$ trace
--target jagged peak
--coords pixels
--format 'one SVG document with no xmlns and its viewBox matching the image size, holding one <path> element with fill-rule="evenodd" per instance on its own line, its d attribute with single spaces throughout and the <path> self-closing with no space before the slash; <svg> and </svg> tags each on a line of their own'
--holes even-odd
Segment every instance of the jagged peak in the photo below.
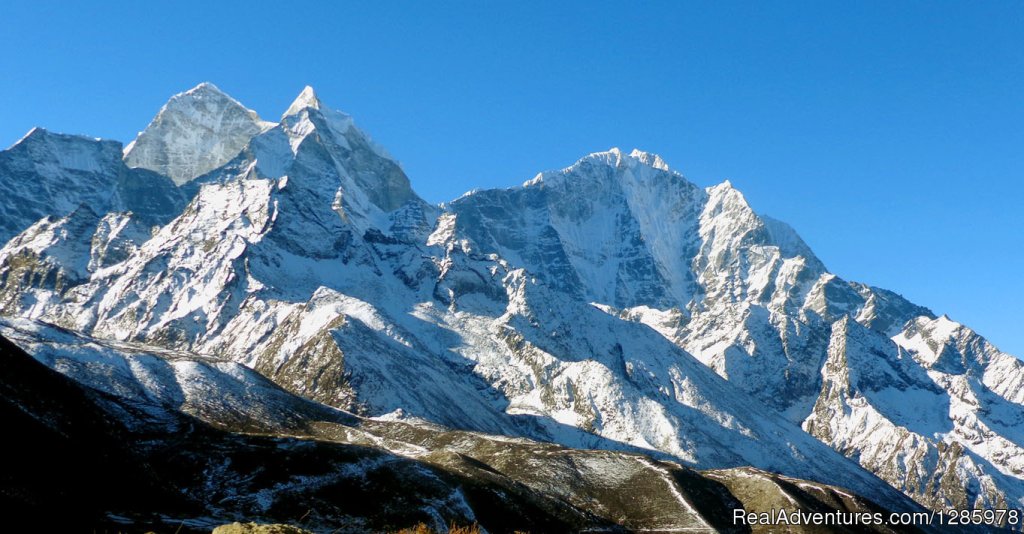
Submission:
<svg viewBox="0 0 1024 534">
<path fill-rule="evenodd" d="M 738 204 L 746 207 L 746 209 L 751 209 L 747 200 L 741 191 L 735 188 L 730 180 L 726 179 L 721 183 L 711 186 L 705 188 L 705 191 L 709 198 L 716 204 Z"/>
<path fill-rule="evenodd" d="M 310 108 L 318 110 L 323 110 L 330 109 L 325 107 L 316 94 L 315 90 L 307 84 L 285 112 L 282 118 L 297 114 L 306 109 Z"/>
<path fill-rule="evenodd" d="M 715 193 L 713 192 L 724 193 L 730 191 L 735 191 L 735 188 L 729 179 L 727 179 L 722 182 L 713 186 L 708 187 L 707 189 L 709 193 Z"/>
<path fill-rule="evenodd" d="M 642 165 L 664 171 L 671 172 L 671 169 L 659 155 L 634 148 L 631 152 L 625 155 L 624 151 L 617 147 L 612 147 L 606 151 L 600 152 L 595 152 L 583 157 L 567 170 L 585 161 L 599 161 L 616 167 L 623 166 L 633 167 L 638 165 Z"/>
<path fill-rule="evenodd" d="M 533 178 L 522 183 L 521 187 L 534 187 L 543 185 L 546 180 L 558 180 L 588 164 L 594 164 L 611 167 L 618 169 L 638 169 L 645 168 L 674 175 L 685 181 L 683 176 L 670 168 L 664 160 L 658 155 L 635 148 L 627 154 L 621 149 L 617 147 L 613 147 L 606 150 L 587 154 L 569 166 L 557 171 L 547 171 L 539 173 Z"/>
<path fill-rule="evenodd" d="M 667 171 L 671 170 L 665 161 L 657 154 L 640 150 L 640 149 L 635 148 L 630 152 L 629 157 L 646 165 L 660 170 Z"/>
<path fill-rule="evenodd" d="M 385 159 L 391 160 L 398 164 L 386 149 L 375 141 L 367 134 L 356 127 L 354 119 L 346 113 L 327 106 L 317 95 L 314 89 L 307 85 L 289 107 L 282 116 L 281 123 L 289 133 L 293 152 L 310 133 L 325 125 L 333 132 L 335 140 L 344 145 L 348 144 L 344 137 L 352 133 L 360 137 L 371 149 L 377 155 Z"/>
</svg>

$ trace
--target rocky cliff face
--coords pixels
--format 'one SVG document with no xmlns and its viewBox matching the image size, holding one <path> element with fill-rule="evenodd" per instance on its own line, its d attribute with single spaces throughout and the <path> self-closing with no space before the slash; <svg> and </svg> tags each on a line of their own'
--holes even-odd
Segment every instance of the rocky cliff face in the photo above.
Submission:
<svg viewBox="0 0 1024 534">
<path fill-rule="evenodd" d="M 168 191 L 169 205 L 180 206 L 170 218 L 156 209 L 90 201 L 98 186 L 71 189 L 62 208 L 13 226 L 19 233 L 0 252 L 0 305 L 5 315 L 42 320 L 103 340 L 205 355 L 253 368 L 293 394 L 366 416 L 425 421 L 457 429 L 523 437 L 579 448 L 640 451 L 695 468 L 756 467 L 800 478 L 839 483 L 891 508 L 913 506 L 887 483 L 927 506 L 1024 504 L 1017 450 L 1024 442 L 1013 424 L 1022 414 L 1021 364 L 974 335 L 889 291 L 844 280 L 829 272 L 792 228 L 756 213 L 728 182 L 711 188 L 695 187 L 653 154 L 615 150 L 589 155 L 567 169 L 542 173 L 519 188 L 475 192 L 438 208 L 417 198 L 401 168 L 345 115 L 326 106 L 307 87 L 276 124 L 265 123 L 209 85 L 173 98 L 124 158 L 145 146 L 153 161 L 198 161 L 211 141 L 225 146 L 211 168 Z M 38 179 L 131 184 L 158 175 L 114 161 L 86 172 L 73 151 L 32 149 L 30 137 L 0 155 L 0 162 L 17 160 L 23 175 L 0 169 L 0 187 L 16 188 L 27 172 Z M 161 189 L 141 197 L 157 204 Z"/>
<path fill-rule="evenodd" d="M 922 502 L 934 508 L 1001 508 L 1020 500 L 1019 483 L 995 469 L 995 462 L 1014 470 L 1016 461 L 1008 458 L 1019 454 L 1019 446 L 990 432 L 987 447 L 976 447 L 981 426 L 976 417 L 992 408 L 963 394 L 951 395 L 957 388 L 952 382 L 972 380 L 964 376 L 940 375 L 922 366 L 907 352 L 890 340 L 863 328 L 847 319 L 835 322 L 828 351 L 829 356 L 822 370 L 822 393 L 804 427 L 808 432 L 850 456 L 858 458 L 860 463 Z"/>
</svg>

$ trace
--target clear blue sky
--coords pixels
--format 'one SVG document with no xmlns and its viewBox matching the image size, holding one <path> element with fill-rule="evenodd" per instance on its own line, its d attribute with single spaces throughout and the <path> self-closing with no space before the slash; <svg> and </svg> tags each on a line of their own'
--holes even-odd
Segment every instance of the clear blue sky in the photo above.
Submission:
<svg viewBox="0 0 1024 534">
<path fill-rule="evenodd" d="M 886 287 L 973 327 L 1005 350 L 1024 356 L 1024 3 L 1018 1 L 953 2 L 713 2 L 553 3 L 303 2 L 287 8 L 270 2 L 5 2 L 0 12 L 0 145 L 10 145 L 33 126 L 130 141 L 169 96 L 207 79 L 273 121 L 305 84 L 312 84 L 328 104 L 347 112 L 401 161 L 419 193 L 432 202 L 450 199 L 471 188 L 514 186 L 541 170 L 562 167 L 587 153 L 615 146 L 655 151 L 696 183 L 707 186 L 730 178 L 758 210 L 793 224 L 831 269 L 844 277 Z"/>
</svg>

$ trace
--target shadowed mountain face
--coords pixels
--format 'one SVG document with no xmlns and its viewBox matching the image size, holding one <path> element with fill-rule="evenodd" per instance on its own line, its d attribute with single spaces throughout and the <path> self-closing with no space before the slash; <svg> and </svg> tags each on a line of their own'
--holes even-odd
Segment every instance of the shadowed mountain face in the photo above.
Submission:
<svg viewBox="0 0 1024 534">
<path fill-rule="evenodd" d="M 431 206 L 417 197 L 400 166 L 342 113 L 328 107 L 307 87 L 277 123 L 267 123 L 208 83 L 173 97 L 124 155 L 111 143 L 36 132 L 0 154 L 0 189 L 17 193 L 0 198 L 11 237 L 0 251 L 0 313 L 16 320 L 44 321 L 119 349 L 215 360 L 238 374 L 293 399 L 253 413 L 222 405 L 205 389 L 184 387 L 149 390 L 145 383 L 207 383 L 207 367 L 172 363 L 110 368 L 119 385 L 103 390 L 115 396 L 143 387 L 147 398 L 224 429 L 267 428 L 296 432 L 288 422 L 308 418 L 291 402 L 300 398 L 362 416 L 533 440 L 570 448 L 636 452 L 696 469 L 757 468 L 787 477 L 835 483 L 891 509 L 915 509 L 908 496 L 929 507 L 1024 507 L 1024 436 L 1014 430 L 1024 414 L 1024 368 L 966 328 L 883 289 L 844 280 L 831 273 L 789 226 L 756 213 L 728 182 L 708 189 L 692 185 L 653 154 L 613 150 L 589 155 L 564 170 L 545 172 L 517 188 L 475 192 L 443 206 Z M 95 384 L 98 363 L 73 358 L 82 350 L 28 333 L 9 333 L 36 358 L 83 384 Z M 582 507 L 600 520 L 622 525 L 629 521 Z"/>
<path fill-rule="evenodd" d="M 83 206 L 100 215 L 113 211 L 133 212 L 137 219 L 149 226 L 164 224 L 176 216 L 184 206 L 185 198 L 167 177 L 144 169 L 129 169 L 122 160 L 121 144 L 115 141 L 106 141 L 77 136 L 53 133 L 37 127 L 13 146 L 0 152 L 0 196 L 3 200 L 3 215 L 0 219 L 0 241 L 7 241 L 44 217 L 63 217 Z"/>
<path fill-rule="evenodd" d="M 107 523 L 106 512 L 130 511 L 163 512 L 176 515 L 197 513 L 199 509 L 185 499 L 172 487 L 149 469 L 142 457 L 135 453 L 131 434 L 119 419 L 100 406 L 114 406 L 107 397 L 85 388 L 42 365 L 5 338 L 0 338 L 0 408 L 7 438 L 4 445 L 6 452 L 0 482 L 0 505 L 11 525 L 34 524 L 38 529 L 48 526 L 86 528 Z"/>
<path fill-rule="evenodd" d="M 705 474 L 636 454 L 574 450 L 522 440 L 450 431 L 429 425 L 364 419 L 295 397 L 235 364 L 199 359 L 181 354 L 151 354 L 112 346 L 39 324 L 20 322 L 3 330 L 39 352 L 37 356 L 81 382 L 52 371 L 5 338 L 0 337 L 0 410 L 14 439 L 0 487 L 3 508 L 16 512 L 5 520 L 55 528 L 163 529 L 184 525 L 186 530 L 205 531 L 217 524 L 240 520 L 300 524 L 312 530 L 348 529 L 379 531 L 416 525 L 478 524 L 492 532 L 561 532 L 587 530 L 696 530 L 710 532 L 751 532 L 732 523 L 732 509 L 768 510 L 767 503 L 800 498 L 802 511 L 885 512 L 882 508 L 837 488 L 782 478 L 752 469 L 717 471 Z M 879 527 L 864 532 L 893 532 Z"/>
</svg>

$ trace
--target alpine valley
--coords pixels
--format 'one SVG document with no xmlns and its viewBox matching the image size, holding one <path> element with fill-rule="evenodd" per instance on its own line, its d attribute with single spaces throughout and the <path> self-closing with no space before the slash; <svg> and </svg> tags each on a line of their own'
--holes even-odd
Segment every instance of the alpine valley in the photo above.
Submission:
<svg viewBox="0 0 1024 534">
<path fill-rule="evenodd" d="M 1024 365 L 966 327 L 883 289 L 845 280 L 830 271 L 788 225 L 757 213 L 729 182 L 703 189 L 691 183 L 652 153 L 614 150 L 590 154 L 563 170 L 542 172 L 518 188 L 475 191 L 438 207 L 419 198 L 399 164 L 342 113 L 326 106 L 307 87 L 277 122 L 264 120 L 208 82 L 173 97 L 130 145 L 34 129 L 0 156 L 0 408 L 12 453 L 4 455 L 0 497 L 6 519 L 79 531 L 205 531 L 235 521 L 294 525 L 313 532 L 383 532 L 425 524 L 436 531 L 472 523 L 489 532 L 657 531 L 772 532 L 769 526 L 734 523 L 733 509 L 892 512 L 1024 508 Z M 908 525 L 791 526 L 790 532 L 912 532 Z"/>
</svg>

